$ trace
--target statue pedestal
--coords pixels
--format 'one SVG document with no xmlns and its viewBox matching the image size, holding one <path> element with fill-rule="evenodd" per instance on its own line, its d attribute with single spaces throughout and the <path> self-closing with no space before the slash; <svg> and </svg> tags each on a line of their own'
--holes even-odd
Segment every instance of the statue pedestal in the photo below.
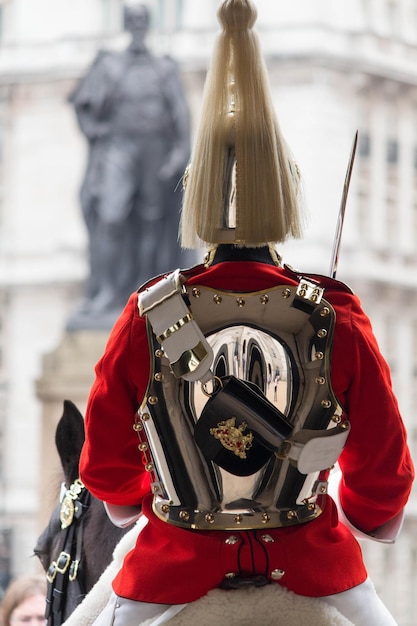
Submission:
<svg viewBox="0 0 417 626">
<path fill-rule="evenodd" d="M 104 351 L 109 331 L 80 330 L 66 333 L 57 348 L 43 357 L 43 373 L 36 382 L 36 394 L 42 404 L 41 447 L 39 478 L 39 500 L 42 504 L 39 514 L 39 522 L 41 530 L 47 524 L 52 510 L 56 505 L 62 473 L 61 465 L 55 444 L 55 432 L 57 424 L 63 412 L 63 402 L 67 399 L 72 401 L 84 416 L 87 401 L 91 386 L 95 378 L 94 367 Z"/>
</svg>

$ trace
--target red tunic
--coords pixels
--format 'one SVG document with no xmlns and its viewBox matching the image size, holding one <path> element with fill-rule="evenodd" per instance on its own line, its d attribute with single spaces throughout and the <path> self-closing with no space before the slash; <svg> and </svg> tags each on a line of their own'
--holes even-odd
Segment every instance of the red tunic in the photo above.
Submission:
<svg viewBox="0 0 417 626">
<path fill-rule="evenodd" d="M 151 509 L 152 498 L 148 474 L 145 470 L 137 436 L 132 427 L 135 414 L 146 392 L 150 360 L 144 319 L 139 316 L 137 304 L 138 295 L 133 293 L 111 334 L 104 355 L 99 362 L 86 413 L 86 440 L 80 460 L 80 471 L 83 482 L 96 497 L 114 505 L 141 505 L 150 521 L 139 536 L 136 546 L 126 557 L 122 568 L 113 583 L 114 592 L 124 597 L 142 601 L 173 604 L 193 601 L 220 585 L 226 574 L 236 572 L 245 575 L 262 574 L 276 580 L 279 570 L 280 584 L 297 593 L 308 596 L 321 596 L 337 593 L 362 583 L 367 576 L 359 545 L 349 530 L 339 520 L 335 504 L 328 495 L 324 512 L 315 520 L 296 526 L 275 529 L 234 532 L 185 530 L 157 519 Z M 337 312 L 331 370 L 333 388 L 351 423 L 351 431 L 345 448 L 339 460 L 343 475 L 340 491 L 341 503 L 349 521 L 362 531 L 370 533 L 397 515 L 407 502 L 413 478 L 413 467 L 406 441 L 406 433 L 391 386 L 389 369 L 379 350 L 369 320 L 362 310 L 358 298 L 336 281 L 324 278 L 325 296 Z M 226 261 L 205 269 L 201 267 L 188 273 L 187 285 L 199 284 L 230 291 L 255 291 L 286 284 L 295 284 L 294 275 L 288 270 L 252 261 Z M 233 534 L 238 540 L 226 541 Z"/>
</svg>

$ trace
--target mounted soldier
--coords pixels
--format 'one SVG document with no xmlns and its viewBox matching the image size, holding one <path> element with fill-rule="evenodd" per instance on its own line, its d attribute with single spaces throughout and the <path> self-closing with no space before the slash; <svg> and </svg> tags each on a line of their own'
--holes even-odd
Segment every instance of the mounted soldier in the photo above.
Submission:
<svg viewBox="0 0 417 626">
<path fill-rule="evenodd" d="M 218 11 L 222 28 L 207 79 L 200 129 L 185 180 L 181 235 L 184 248 L 204 246 L 209 250 L 203 264 L 152 279 L 131 296 L 111 334 L 104 355 L 99 362 L 86 413 L 86 440 L 81 457 L 81 478 L 95 496 L 105 501 L 110 517 L 121 525 L 146 517 L 134 549 L 129 552 L 113 582 L 113 597 L 94 625 L 162 624 L 213 589 L 234 590 L 279 585 L 301 596 L 321 598 L 357 626 L 391 626 L 395 624 L 368 577 L 355 534 L 385 541 L 394 541 L 411 488 L 413 470 L 404 427 L 390 382 L 390 373 L 357 297 L 343 284 L 331 278 L 295 271 L 283 264 L 275 246 L 290 237 L 300 237 L 302 220 L 299 206 L 300 172 L 282 136 L 272 105 L 265 67 L 253 28 L 257 13 L 250 0 L 225 0 Z M 338 461 L 343 477 L 333 499 L 328 492 L 329 470 Z M 258 623 L 264 624 L 260 605 Z M 227 624 L 238 623 L 228 614 Z"/>
</svg>

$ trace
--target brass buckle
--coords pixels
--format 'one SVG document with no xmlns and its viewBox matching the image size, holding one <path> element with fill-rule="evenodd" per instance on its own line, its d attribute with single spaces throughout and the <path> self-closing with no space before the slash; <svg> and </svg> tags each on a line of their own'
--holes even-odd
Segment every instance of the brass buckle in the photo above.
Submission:
<svg viewBox="0 0 417 626">
<path fill-rule="evenodd" d="M 49 583 L 53 583 L 56 576 L 57 568 L 56 570 L 57 565 L 56 561 L 52 561 L 49 567 L 46 574 L 46 578 Z"/>
<path fill-rule="evenodd" d="M 69 564 L 70 564 L 71 556 L 69 553 L 65 552 L 62 551 L 59 556 L 56 562 L 56 572 L 58 572 L 64 574 L 68 568 Z"/>
<path fill-rule="evenodd" d="M 69 581 L 73 582 L 77 577 L 79 564 L 79 560 L 78 559 L 73 561 L 72 560 L 69 572 Z"/>
</svg>

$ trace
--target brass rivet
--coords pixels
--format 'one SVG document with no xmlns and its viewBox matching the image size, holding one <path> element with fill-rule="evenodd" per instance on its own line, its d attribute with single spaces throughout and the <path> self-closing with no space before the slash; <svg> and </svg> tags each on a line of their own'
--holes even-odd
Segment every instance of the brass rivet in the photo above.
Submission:
<svg viewBox="0 0 417 626">
<path fill-rule="evenodd" d="M 235 523 L 237 524 L 241 524 L 243 520 L 243 516 L 239 514 L 235 516 Z"/>
<path fill-rule="evenodd" d="M 183 510 L 184 511 L 180 511 L 179 515 L 180 519 L 185 520 L 183 521 L 188 521 L 190 517 L 189 513 L 187 511 Z"/>
<path fill-rule="evenodd" d="M 296 512 L 292 510 L 291 510 L 287 512 L 287 518 L 290 519 L 294 519 L 296 516 Z"/>
<path fill-rule="evenodd" d="M 200 289 L 194 287 L 192 290 L 192 293 L 193 297 L 198 298 L 201 296 L 201 292 Z"/>
<path fill-rule="evenodd" d="M 331 401 L 329 400 L 323 400 L 321 403 L 322 407 L 327 409 L 331 407 Z"/>
<path fill-rule="evenodd" d="M 336 414 L 332 416 L 332 421 L 337 424 L 339 424 L 341 421 L 341 417 L 338 415 Z"/>
<path fill-rule="evenodd" d="M 326 329 L 320 329 L 319 331 L 318 329 L 317 336 L 320 338 L 325 338 L 327 335 L 328 334 Z"/>
<path fill-rule="evenodd" d="M 238 543 L 239 541 L 237 537 L 233 535 L 229 537 L 225 540 L 225 543 L 228 545 L 234 545 Z"/>
<path fill-rule="evenodd" d="M 158 358 L 163 358 L 164 356 L 164 351 L 161 349 L 157 349 L 155 352 L 155 356 Z"/>
<path fill-rule="evenodd" d="M 326 494 L 327 493 L 327 489 L 326 486 L 323 485 L 320 489 L 320 493 L 322 494 Z"/>
<path fill-rule="evenodd" d="M 169 505 L 165 504 L 164 503 L 161 507 L 161 511 L 166 514 L 169 513 L 170 508 Z"/>
<path fill-rule="evenodd" d="M 153 493 L 157 493 L 161 490 L 160 489 L 159 485 L 153 485 L 152 489 L 153 491 Z"/>
<path fill-rule="evenodd" d="M 308 506 L 308 510 L 310 511 L 314 511 L 316 509 L 316 505 L 314 503 L 310 503 Z"/>
<path fill-rule="evenodd" d="M 261 519 L 262 523 L 268 523 L 270 520 L 271 519 L 269 514 L 265 513 L 263 513 Z"/>
<path fill-rule="evenodd" d="M 324 356 L 324 353 L 320 351 L 315 353 L 315 358 L 318 360 L 323 360 Z"/>
<path fill-rule="evenodd" d="M 149 472 L 153 471 L 154 469 L 154 465 L 153 463 L 149 463 L 145 465 L 145 470 Z"/>
<path fill-rule="evenodd" d="M 148 444 L 145 442 L 143 442 L 139 444 L 138 449 L 143 452 L 148 450 Z"/>
<path fill-rule="evenodd" d="M 284 299 L 288 299 L 291 295 L 291 290 L 288 288 L 287 288 L 282 291 L 282 296 Z"/>
<path fill-rule="evenodd" d="M 271 573 L 271 578 L 274 580 L 279 580 L 284 576 L 285 572 L 284 570 L 280 569 L 274 569 Z"/>
<path fill-rule="evenodd" d="M 150 417 L 149 413 L 143 413 L 141 416 L 142 421 L 147 421 L 151 418 Z"/>
<path fill-rule="evenodd" d="M 133 426 L 133 428 L 135 432 L 139 432 L 143 430 L 143 425 L 141 423 L 137 422 L 135 422 Z"/>
<path fill-rule="evenodd" d="M 237 305 L 239 308 L 243 308 L 245 305 L 246 304 L 244 299 L 240 297 L 239 296 L 236 300 Z"/>
<path fill-rule="evenodd" d="M 207 522 L 211 524 L 214 523 L 215 519 L 214 520 L 214 515 L 211 513 L 210 513 L 205 516 L 206 523 Z"/>
<path fill-rule="evenodd" d="M 150 396 L 148 400 L 149 404 L 152 405 L 156 405 L 158 402 L 158 398 L 155 396 Z"/>
<path fill-rule="evenodd" d="M 323 317 L 325 317 L 329 315 L 330 313 L 330 309 L 327 307 L 322 307 L 324 308 L 320 311 L 320 315 Z"/>
<path fill-rule="evenodd" d="M 349 428 L 349 424 L 347 422 L 343 422 L 345 423 L 342 423 L 340 427 L 344 430 L 347 430 Z"/>
<path fill-rule="evenodd" d="M 262 305 L 266 305 L 269 301 L 269 296 L 266 294 L 260 297 L 260 301 Z"/>
<path fill-rule="evenodd" d="M 218 295 L 214 295 L 213 300 L 215 304 L 220 304 L 222 301 L 222 297 Z"/>
<path fill-rule="evenodd" d="M 164 376 L 161 372 L 157 372 L 159 373 L 156 373 L 154 377 L 157 382 L 159 382 L 163 381 L 164 377 Z"/>
<path fill-rule="evenodd" d="M 317 377 L 315 380 L 316 383 L 320 385 L 324 385 L 326 381 L 324 377 L 320 376 L 322 377 Z"/>
</svg>

